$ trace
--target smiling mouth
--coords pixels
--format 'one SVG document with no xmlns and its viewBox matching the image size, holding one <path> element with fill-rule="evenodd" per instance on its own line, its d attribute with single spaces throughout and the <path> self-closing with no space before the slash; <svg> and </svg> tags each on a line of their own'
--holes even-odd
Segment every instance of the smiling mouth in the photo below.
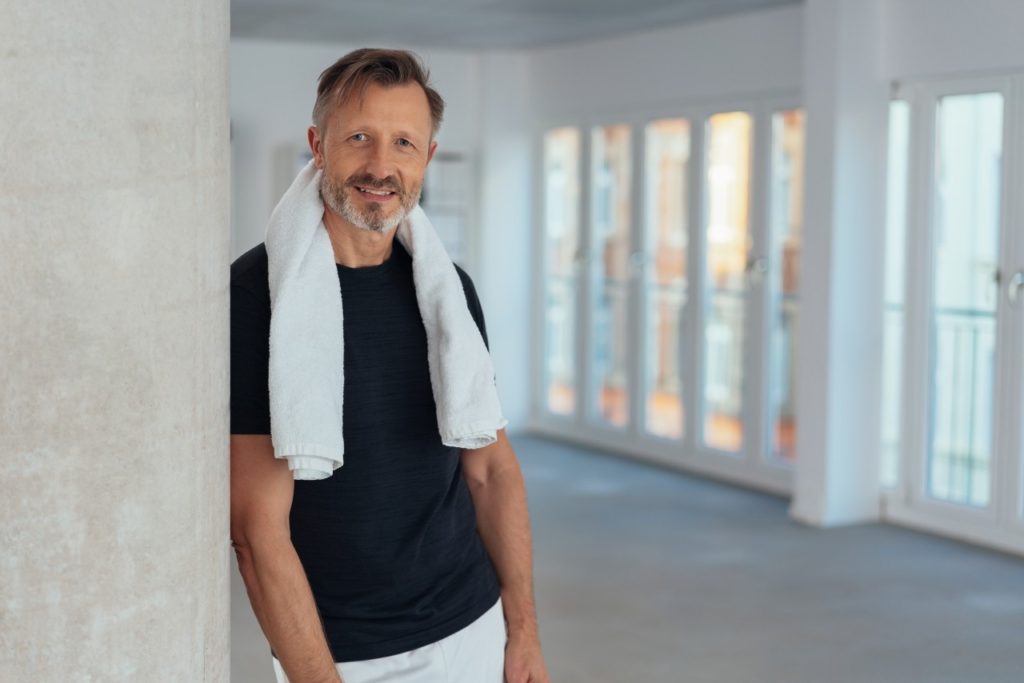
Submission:
<svg viewBox="0 0 1024 683">
<path fill-rule="evenodd" d="M 374 196 L 385 197 L 390 196 L 395 194 L 395 192 L 391 190 L 369 188 L 356 185 L 356 189 L 361 193 Z"/>
</svg>

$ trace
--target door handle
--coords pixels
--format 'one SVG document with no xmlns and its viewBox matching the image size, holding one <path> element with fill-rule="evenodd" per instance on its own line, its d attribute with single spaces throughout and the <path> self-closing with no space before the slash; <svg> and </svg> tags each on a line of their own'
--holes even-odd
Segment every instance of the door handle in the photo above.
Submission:
<svg viewBox="0 0 1024 683">
<path fill-rule="evenodd" d="M 744 269 L 751 281 L 755 284 L 761 284 L 765 275 L 768 271 L 768 261 L 766 257 L 749 258 Z"/>
<path fill-rule="evenodd" d="M 1021 300 L 1024 289 L 1024 271 L 1017 271 L 1009 280 L 1007 287 L 1007 296 L 1010 303 L 1015 305 Z"/>
</svg>

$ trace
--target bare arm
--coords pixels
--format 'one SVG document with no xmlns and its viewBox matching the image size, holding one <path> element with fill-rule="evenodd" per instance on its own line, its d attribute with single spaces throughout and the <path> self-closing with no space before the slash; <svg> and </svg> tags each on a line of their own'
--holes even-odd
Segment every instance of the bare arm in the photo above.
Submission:
<svg viewBox="0 0 1024 683">
<path fill-rule="evenodd" d="M 464 474 L 474 502 L 479 533 L 498 575 L 509 638 L 506 653 L 506 680 L 510 683 L 548 683 L 548 677 L 541 653 L 534 597 L 532 570 L 532 545 L 525 487 L 518 461 L 504 429 L 499 429 L 496 443 L 477 449 L 464 450 L 461 459 Z"/>
<path fill-rule="evenodd" d="M 239 566 L 253 610 L 264 633 L 292 683 L 340 683 L 340 678 L 326 641 L 321 622 L 306 575 L 290 539 L 289 516 L 294 489 L 293 476 L 286 461 L 274 457 L 270 435 L 230 435 L 231 484 L 231 535 Z"/>
</svg>

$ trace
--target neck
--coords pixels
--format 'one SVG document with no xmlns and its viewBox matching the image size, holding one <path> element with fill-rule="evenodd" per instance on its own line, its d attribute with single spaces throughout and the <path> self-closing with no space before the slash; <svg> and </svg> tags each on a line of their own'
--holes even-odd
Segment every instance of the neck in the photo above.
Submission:
<svg viewBox="0 0 1024 683">
<path fill-rule="evenodd" d="M 336 263 L 351 268 L 355 268 L 379 265 L 385 262 L 391 254 L 396 230 L 392 229 L 386 233 L 380 233 L 356 227 L 325 206 L 323 221 L 331 241 Z"/>
</svg>

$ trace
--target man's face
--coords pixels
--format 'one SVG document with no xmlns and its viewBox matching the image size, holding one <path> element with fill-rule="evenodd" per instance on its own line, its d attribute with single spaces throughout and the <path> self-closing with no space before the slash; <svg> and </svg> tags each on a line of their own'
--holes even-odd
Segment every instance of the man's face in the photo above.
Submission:
<svg viewBox="0 0 1024 683">
<path fill-rule="evenodd" d="M 433 155 L 437 143 L 431 140 L 431 120 L 428 101 L 422 88 L 416 82 L 387 88 L 371 82 L 361 103 L 356 92 L 331 113 L 324 125 L 325 130 L 310 129 L 310 141 L 317 167 L 323 169 L 320 190 L 326 207 L 357 228 L 381 233 L 385 233 L 396 227 L 416 205 L 420 196 L 425 169 Z"/>
</svg>

